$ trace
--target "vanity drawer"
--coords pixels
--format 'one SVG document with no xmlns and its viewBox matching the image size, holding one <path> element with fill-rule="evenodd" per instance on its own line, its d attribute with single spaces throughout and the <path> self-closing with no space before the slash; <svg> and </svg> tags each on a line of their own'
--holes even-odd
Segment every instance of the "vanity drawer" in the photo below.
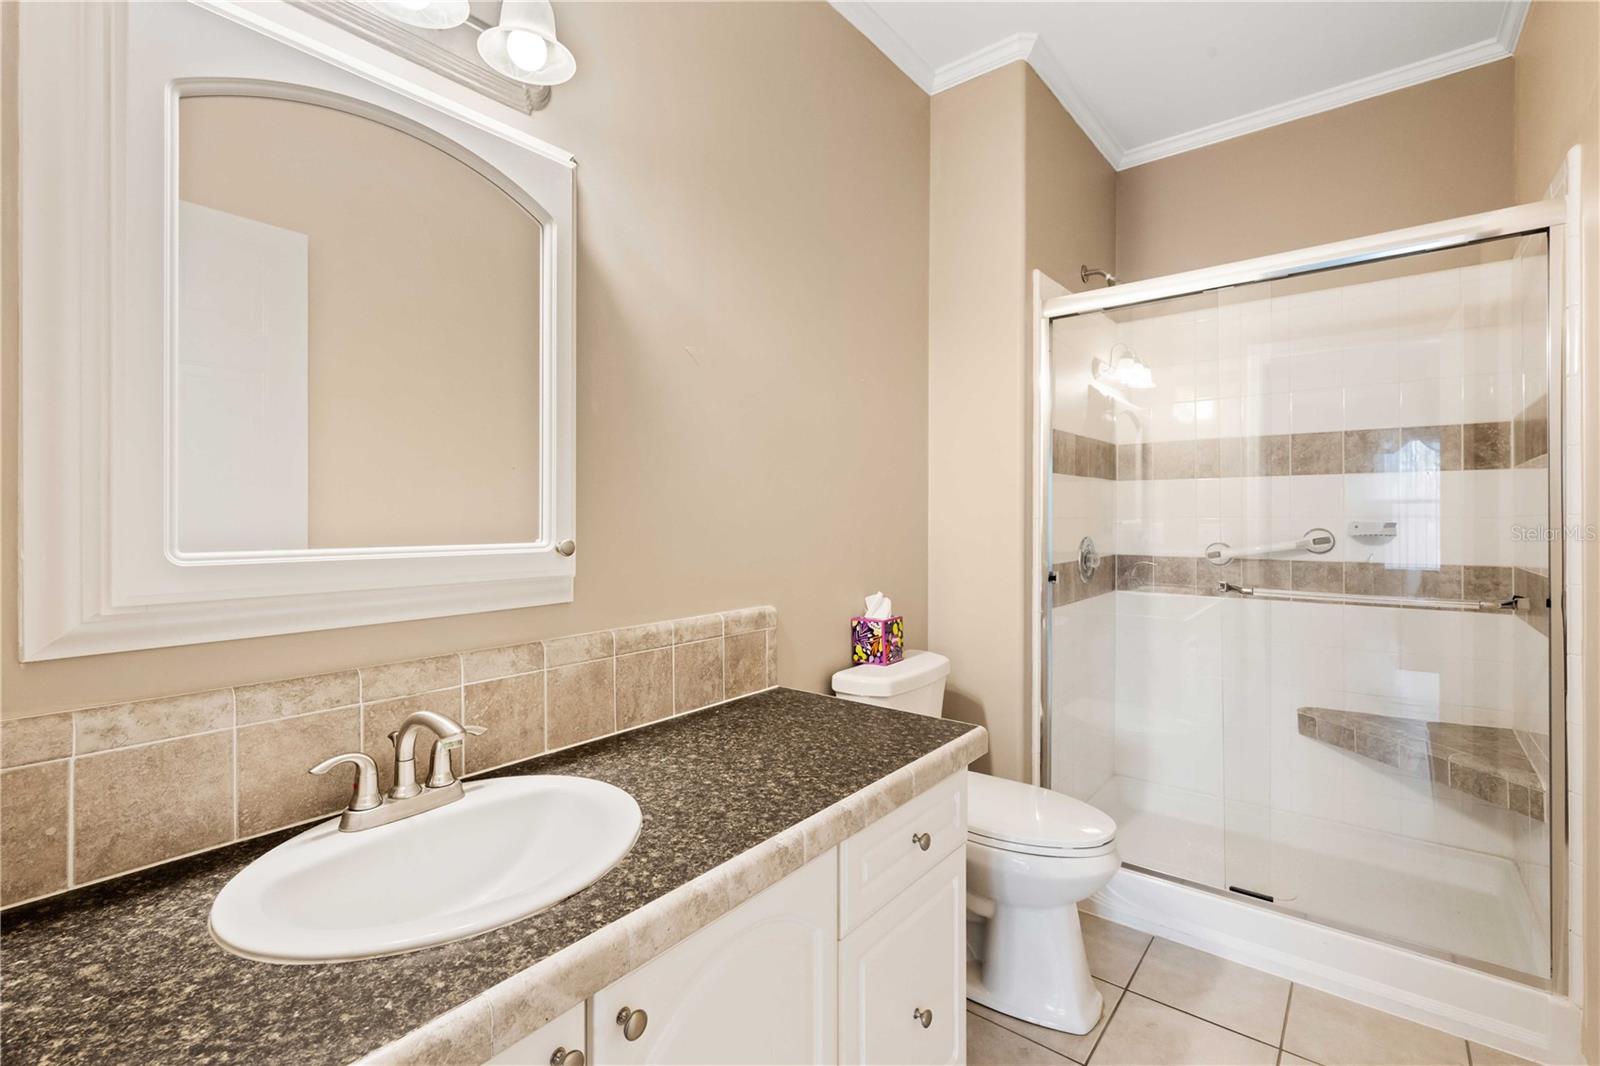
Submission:
<svg viewBox="0 0 1600 1066">
<path fill-rule="evenodd" d="M 955 773 L 931 789 L 840 844 L 840 936 L 846 935 L 953 852 L 963 852 L 966 839 L 966 775 L 964 771 Z"/>
</svg>

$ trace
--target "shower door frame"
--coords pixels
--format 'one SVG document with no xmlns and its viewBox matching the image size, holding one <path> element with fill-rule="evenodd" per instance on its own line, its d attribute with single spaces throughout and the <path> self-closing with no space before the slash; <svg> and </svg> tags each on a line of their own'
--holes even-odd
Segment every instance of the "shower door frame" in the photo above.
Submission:
<svg viewBox="0 0 1600 1066">
<path fill-rule="evenodd" d="M 1309 921 L 1560 994 L 1568 989 L 1568 840 L 1566 723 L 1567 719 L 1565 558 L 1564 429 L 1567 351 L 1579 338 L 1565 336 L 1567 202 L 1553 199 L 1273 255 L 1055 297 L 1040 304 L 1034 455 L 1050 457 L 1053 409 L 1051 327 L 1057 319 L 1463 247 L 1498 239 L 1543 234 L 1547 237 L 1546 367 L 1548 484 L 1547 511 L 1550 624 L 1549 642 L 1550 758 L 1548 797 L 1551 877 L 1550 977 L 1545 978 L 1303 915 Z M 1050 682 L 1052 611 L 1049 577 L 1054 561 L 1050 519 L 1041 522 L 1035 565 L 1041 647 L 1039 678 L 1038 780 L 1046 789 L 1052 786 L 1051 745 L 1053 722 Z M 1206 891 L 1246 906 L 1274 908 L 1269 904 L 1138 866 L 1139 872 Z M 1051 463 L 1036 460 L 1034 467 L 1043 480 L 1041 499 L 1050 501 Z"/>
</svg>

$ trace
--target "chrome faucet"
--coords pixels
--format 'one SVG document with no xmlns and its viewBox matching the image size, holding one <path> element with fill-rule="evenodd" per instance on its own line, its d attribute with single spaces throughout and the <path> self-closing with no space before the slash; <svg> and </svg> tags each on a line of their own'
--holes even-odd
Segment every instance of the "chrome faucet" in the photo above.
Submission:
<svg viewBox="0 0 1600 1066">
<path fill-rule="evenodd" d="M 395 780 L 386 797 L 379 793 L 376 764 L 370 756 L 359 752 L 337 755 L 311 768 L 309 773 L 320 776 L 345 763 L 356 765 L 358 774 L 352 800 L 341 816 L 340 831 L 353 832 L 373 828 L 441 807 L 463 797 L 464 791 L 451 766 L 451 753 L 461 748 L 467 735 L 482 735 L 485 727 L 464 725 L 436 712 L 421 710 L 411 713 L 389 737 L 395 748 Z M 418 785 L 415 760 L 416 736 L 424 728 L 436 735 L 431 751 L 431 763 L 426 785 Z"/>
</svg>

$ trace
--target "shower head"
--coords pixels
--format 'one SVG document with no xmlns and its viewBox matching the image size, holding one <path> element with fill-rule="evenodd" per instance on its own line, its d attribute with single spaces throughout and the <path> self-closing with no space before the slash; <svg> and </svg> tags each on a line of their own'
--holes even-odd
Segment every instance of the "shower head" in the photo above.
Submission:
<svg viewBox="0 0 1600 1066">
<path fill-rule="evenodd" d="M 1086 285 L 1092 277 L 1099 277 L 1104 279 L 1108 288 L 1118 283 L 1114 275 L 1100 268 L 1091 268 L 1083 264 L 1080 268 L 1080 281 Z"/>
</svg>

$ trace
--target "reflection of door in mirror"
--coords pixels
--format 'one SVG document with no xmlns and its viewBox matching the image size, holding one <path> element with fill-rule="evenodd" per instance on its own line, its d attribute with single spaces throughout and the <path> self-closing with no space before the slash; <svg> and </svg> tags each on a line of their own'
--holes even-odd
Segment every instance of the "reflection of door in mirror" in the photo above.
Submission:
<svg viewBox="0 0 1600 1066">
<path fill-rule="evenodd" d="M 540 225 L 486 165 L 378 118 L 319 101 L 238 95 L 193 95 L 180 100 L 174 439 L 176 547 L 183 553 L 530 542 L 540 535 Z"/>
</svg>

